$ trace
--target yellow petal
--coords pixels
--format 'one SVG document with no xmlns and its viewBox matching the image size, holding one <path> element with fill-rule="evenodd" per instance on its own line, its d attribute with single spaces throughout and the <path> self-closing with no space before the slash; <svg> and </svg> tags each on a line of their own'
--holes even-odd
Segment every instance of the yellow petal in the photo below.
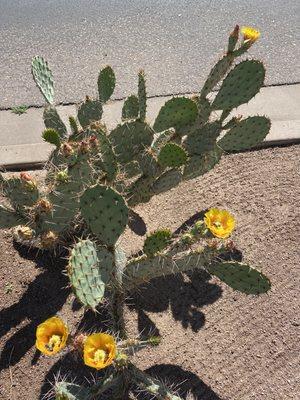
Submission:
<svg viewBox="0 0 300 400">
<path fill-rule="evenodd" d="M 260 32 L 251 27 L 243 27 L 241 30 L 242 33 L 244 37 L 244 40 L 248 40 L 252 42 L 254 42 L 259 39 L 260 35 Z"/>
</svg>

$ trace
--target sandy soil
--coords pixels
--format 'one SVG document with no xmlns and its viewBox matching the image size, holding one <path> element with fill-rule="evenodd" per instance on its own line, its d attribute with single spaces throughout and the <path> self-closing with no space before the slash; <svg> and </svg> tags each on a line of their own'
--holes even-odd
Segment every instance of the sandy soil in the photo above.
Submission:
<svg viewBox="0 0 300 400">
<path fill-rule="evenodd" d="M 299 255 L 300 145 L 226 156 L 215 169 L 203 177 L 184 183 L 170 192 L 152 199 L 148 204 L 137 208 L 151 230 L 165 226 L 175 229 L 196 212 L 212 206 L 220 206 L 231 210 L 236 216 L 238 223 L 234 238 L 246 261 L 256 266 L 269 276 L 272 282 L 272 289 L 267 295 L 248 296 L 235 292 L 218 281 L 200 273 L 165 278 L 152 281 L 141 290 L 130 295 L 126 312 L 130 333 L 157 331 L 164 337 L 160 347 L 138 353 L 134 362 L 154 375 L 160 374 L 164 380 L 179 385 L 179 391 L 185 399 L 189 389 L 197 400 L 275 400 L 296 399 L 300 392 L 299 371 L 300 352 L 299 337 Z M 78 364 L 69 353 L 61 358 L 48 359 L 37 354 L 34 347 L 35 328 L 41 321 L 58 312 L 74 330 L 104 327 L 99 317 L 86 312 L 84 320 L 82 310 L 67 287 L 67 280 L 61 272 L 65 265 L 52 264 L 48 256 L 39 255 L 36 263 L 35 254 L 14 247 L 8 232 L 0 232 L 1 247 L 0 274 L 0 318 L 1 344 L 0 400 L 41 399 L 50 387 L 48 381 L 60 370 L 62 374 L 77 370 Z M 127 231 L 122 240 L 127 252 L 133 252 L 139 249 L 144 240 Z M 82 367 L 81 372 L 88 375 L 90 371 Z"/>
</svg>

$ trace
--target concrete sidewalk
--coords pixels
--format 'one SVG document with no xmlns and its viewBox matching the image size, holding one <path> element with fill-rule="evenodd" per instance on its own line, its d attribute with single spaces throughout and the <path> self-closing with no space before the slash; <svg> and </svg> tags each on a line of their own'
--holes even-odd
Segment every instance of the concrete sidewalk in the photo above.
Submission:
<svg viewBox="0 0 300 400">
<path fill-rule="evenodd" d="M 20 116 L 13 114 L 10 110 L 0 111 L 0 166 L 7 169 L 22 168 L 26 169 L 45 162 L 53 146 L 42 141 L 41 134 L 44 128 L 42 116 L 43 108 L 31 108 L 24 114 Z M 266 115 L 271 119 L 272 123 L 271 130 L 264 143 L 263 146 L 300 142 L 300 83 L 295 85 L 279 86 L 275 86 L 263 88 L 259 94 L 247 104 L 236 109 L 235 114 L 252 115 Z M 114 101 L 104 107 L 104 120 L 110 130 L 121 120 L 121 113 L 123 101 Z M 157 97 L 148 99 L 148 119 L 151 124 L 153 122 L 160 108 L 170 96 L 168 97 Z M 62 119 L 66 122 L 69 115 L 76 115 L 76 105 L 69 105 L 67 106 L 58 106 L 57 109 Z"/>
</svg>

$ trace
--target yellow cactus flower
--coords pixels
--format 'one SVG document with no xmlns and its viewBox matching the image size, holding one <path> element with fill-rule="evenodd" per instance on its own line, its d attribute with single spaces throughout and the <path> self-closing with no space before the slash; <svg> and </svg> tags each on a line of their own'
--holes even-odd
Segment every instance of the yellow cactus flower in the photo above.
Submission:
<svg viewBox="0 0 300 400">
<path fill-rule="evenodd" d="M 244 39 L 245 41 L 249 41 L 253 43 L 257 40 L 258 40 L 260 36 L 260 32 L 251 27 L 244 27 L 241 29 L 242 35 L 243 33 Z"/>
<path fill-rule="evenodd" d="M 89 366 L 98 370 L 102 369 L 108 366 L 112 363 L 116 356 L 116 344 L 114 339 L 111 335 L 103 333 L 96 333 L 87 337 L 84 343 L 84 363 Z"/>
<path fill-rule="evenodd" d="M 205 213 L 204 221 L 206 226 L 211 232 L 215 236 L 219 238 L 225 238 L 229 237 L 233 230 L 235 226 L 235 220 L 232 214 L 231 215 L 228 211 L 215 208 L 211 208 L 208 212 Z"/>
<path fill-rule="evenodd" d="M 63 349 L 66 345 L 67 340 L 69 332 L 67 327 L 62 320 L 58 317 L 51 317 L 42 323 L 37 327 L 36 334 L 36 346 L 39 351 L 46 355 L 50 356 L 54 355 Z"/>
</svg>

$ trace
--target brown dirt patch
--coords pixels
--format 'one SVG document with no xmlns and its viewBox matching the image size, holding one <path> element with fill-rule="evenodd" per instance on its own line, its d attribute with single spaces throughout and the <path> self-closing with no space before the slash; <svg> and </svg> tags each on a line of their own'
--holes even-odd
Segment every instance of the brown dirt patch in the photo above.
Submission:
<svg viewBox="0 0 300 400">
<path fill-rule="evenodd" d="M 163 336 L 163 343 L 157 348 L 140 352 L 135 361 L 141 367 L 174 383 L 186 382 L 179 387 L 184 399 L 189 388 L 198 400 L 276 400 L 295 399 L 299 393 L 299 298 L 299 189 L 300 185 L 299 168 L 300 146 L 294 146 L 226 156 L 216 168 L 205 176 L 182 184 L 167 194 L 152 199 L 150 203 L 137 209 L 146 221 L 150 230 L 165 226 L 175 229 L 196 212 L 212 206 L 220 206 L 231 210 L 239 221 L 234 238 L 246 261 L 260 268 L 273 281 L 270 294 L 259 296 L 247 296 L 233 291 L 216 280 L 199 273 L 154 280 L 129 298 L 127 312 L 128 325 L 132 334 L 142 331 L 155 330 Z M 14 247 L 8 232 L 0 232 L 1 248 L 0 273 L 0 317 L 1 345 L 0 400 L 39 399 L 49 387 L 47 380 L 52 380 L 55 372 L 77 371 L 79 364 L 69 354 L 63 358 L 48 359 L 37 354 L 34 348 L 35 327 L 44 319 L 59 312 L 74 331 L 83 325 L 87 328 L 101 326 L 100 320 L 88 313 L 82 323 L 83 312 L 66 287 L 68 281 L 61 273 L 62 265 L 52 265 L 47 255 L 39 255 L 36 263 L 33 254 Z M 127 252 L 137 251 L 144 240 L 127 231 L 122 241 Z M 81 371 L 88 373 L 82 366 Z"/>
</svg>

